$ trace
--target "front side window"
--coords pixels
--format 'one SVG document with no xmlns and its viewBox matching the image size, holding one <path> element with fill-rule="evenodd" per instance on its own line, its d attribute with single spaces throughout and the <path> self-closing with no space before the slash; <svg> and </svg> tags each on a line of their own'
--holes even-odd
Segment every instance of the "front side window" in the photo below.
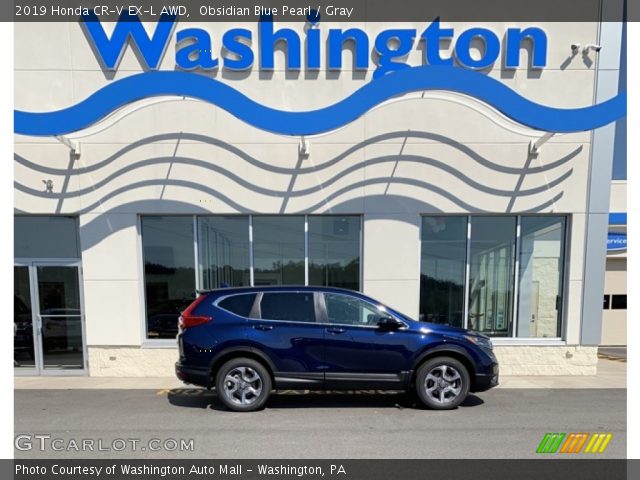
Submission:
<svg viewBox="0 0 640 480">
<path fill-rule="evenodd" d="M 193 218 L 184 216 L 147 216 L 141 218 L 146 309 L 147 315 L 147 338 L 175 338 L 178 331 L 178 316 L 195 298 L 195 269 L 193 235 Z"/>
<path fill-rule="evenodd" d="M 361 299 L 339 294 L 325 293 L 324 296 L 328 320 L 331 323 L 336 324 L 360 326 L 375 326 L 382 317 L 389 316 L 385 311 L 377 308 L 373 305 Z"/>
<path fill-rule="evenodd" d="M 290 321 L 312 323 L 316 322 L 314 297 L 312 292 L 272 292 L 268 293 L 264 293 L 260 302 L 260 319 L 271 320 Z"/>
</svg>

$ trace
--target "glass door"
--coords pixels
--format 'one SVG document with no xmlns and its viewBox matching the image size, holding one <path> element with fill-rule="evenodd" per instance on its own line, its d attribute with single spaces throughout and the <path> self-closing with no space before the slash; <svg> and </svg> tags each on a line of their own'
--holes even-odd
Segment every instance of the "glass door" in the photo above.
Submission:
<svg viewBox="0 0 640 480">
<path fill-rule="evenodd" d="M 80 264 L 61 264 L 34 262 L 27 266 L 14 266 L 15 289 L 14 296 L 14 365 L 17 372 L 28 374 L 81 374 L 85 372 L 85 361 L 86 355 L 83 328 L 83 317 L 81 303 Z"/>
<path fill-rule="evenodd" d="M 13 327 L 14 343 L 14 367 L 16 370 L 26 374 L 32 374 L 37 373 L 36 352 L 34 341 L 34 318 L 31 299 L 30 267 L 25 265 L 16 265 L 14 268 L 14 323 Z"/>
</svg>

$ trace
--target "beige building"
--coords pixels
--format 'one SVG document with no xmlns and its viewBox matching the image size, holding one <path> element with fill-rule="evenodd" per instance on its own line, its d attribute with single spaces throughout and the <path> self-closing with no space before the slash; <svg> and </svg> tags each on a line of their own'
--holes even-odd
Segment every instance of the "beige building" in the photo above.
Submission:
<svg viewBox="0 0 640 480">
<path fill-rule="evenodd" d="M 627 346 L 627 251 L 626 246 L 627 220 L 626 216 L 627 208 L 626 198 L 627 194 L 627 180 L 613 180 L 611 191 L 611 212 L 609 224 L 609 239 L 606 263 L 605 284 L 603 306 L 602 345 L 611 346 Z"/>
<path fill-rule="evenodd" d="M 274 133 L 254 126 L 217 105 L 177 95 L 155 96 L 127 103 L 88 126 L 58 135 L 15 135 L 15 365 L 17 374 L 81 374 L 97 376 L 172 375 L 177 353 L 175 342 L 177 316 L 199 289 L 248 284 L 318 284 L 357 289 L 417 319 L 477 329 L 492 335 L 503 374 L 595 374 L 599 343 L 620 343 L 621 319 L 600 309 L 605 253 L 601 239 L 606 235 L 609 181 L 600 172 L 611 170 L 611 124 L 597 129 L 551 136 L 516 121 L 485 101 L 446 90 L 413 91 L 385 101 L 337 129 L 303 137 Z M 531 69 L 528 48 L 519 48 L 520 66 L 508 69 L 500 59 L 480 72 L 533 102 L 565 109 L 589 106 L 614 97 L 619 89 L 622 28 L 618 24 L 578 22 L 538 24 L 547 37 L 546 67 Z M 127 45 L 116 69 L 106 69 L 78 23 L 15 24 L 15 109 L 47 113 L 77 104 L 101 89 L 146 70 L 132 45 Z M 194 72 L 232 87 L 261 105 L 288 111 L 314 110 L 338 102 L 371 82 L 375 66 L 354 70 L 351 52 L 344 48 L 342 70 L 328 69 L 324 57 L 317 71 L 287 69 L 283 52 L 276 52 L 273 70 L 260 70 L 258 63 L 243 71 L 221 68 Z M 185 28 L 202 28 L 217 43 L 230 24 L 178 24 L 157 70 L 176 70 L 177 35 Z M 358 27 L 373 39 L 389 24 L 319 25 L 323 36 L 329 28 Z M 608 256 L 607 290 L 613 293 L 623 288 L 613 269 L 620 256 Z M 496 23 L 481 25 L 503 40 L 509 27 L 531 26 Z M 416 43 L 403 62 L 421 66 L 423 53 Z M 601 44 L 603 50 L 572 51 L 571 44 Z M 393 26 L 422 32 L 426 22 Z M 456 36 L 475 25 L 453 24 Z M 303 23 L 286 25 L 303 37 Z M 240 26 L 258 36 L 255 22 Z M 442 45 L 441 56 L 452 56 L 452 46 Z M 474 43 L 471 56 L 482 55 Z"/>
</svg>

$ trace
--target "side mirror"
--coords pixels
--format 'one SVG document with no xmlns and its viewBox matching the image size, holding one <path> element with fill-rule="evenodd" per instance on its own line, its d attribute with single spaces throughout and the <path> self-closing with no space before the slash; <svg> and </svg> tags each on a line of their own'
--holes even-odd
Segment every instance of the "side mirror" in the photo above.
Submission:
<svg viewBox="0 0 640 480">
<path fill-rule="evenodd" d="M 380 329 L 385 330 L 397 330 L 404 326 L 403 323 L 394 318 L 389 316 L 390 317 L 383 317 L 378 320 L 377 325 Z"/>
</svg>

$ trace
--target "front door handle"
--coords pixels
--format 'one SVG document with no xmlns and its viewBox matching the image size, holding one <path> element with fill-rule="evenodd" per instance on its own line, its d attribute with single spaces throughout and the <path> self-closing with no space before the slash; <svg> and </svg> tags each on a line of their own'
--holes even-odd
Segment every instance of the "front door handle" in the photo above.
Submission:
<svg viewBox="0 0 640 480">
<path fill-rule="evenodd" d="M 340 334 L 345 332 L 345 330 L 344 328 L 332 327 L 333 328 L 328 328 L 325 330 L 329 333 L 336 334 Z"/>
<path fill-rule="evenodd" d="M 254 329 L 262 331 L 269 331 L 273 329 L 273 326 L 267 325 L 257 325 L 253 326 Z"/>
</svg>

